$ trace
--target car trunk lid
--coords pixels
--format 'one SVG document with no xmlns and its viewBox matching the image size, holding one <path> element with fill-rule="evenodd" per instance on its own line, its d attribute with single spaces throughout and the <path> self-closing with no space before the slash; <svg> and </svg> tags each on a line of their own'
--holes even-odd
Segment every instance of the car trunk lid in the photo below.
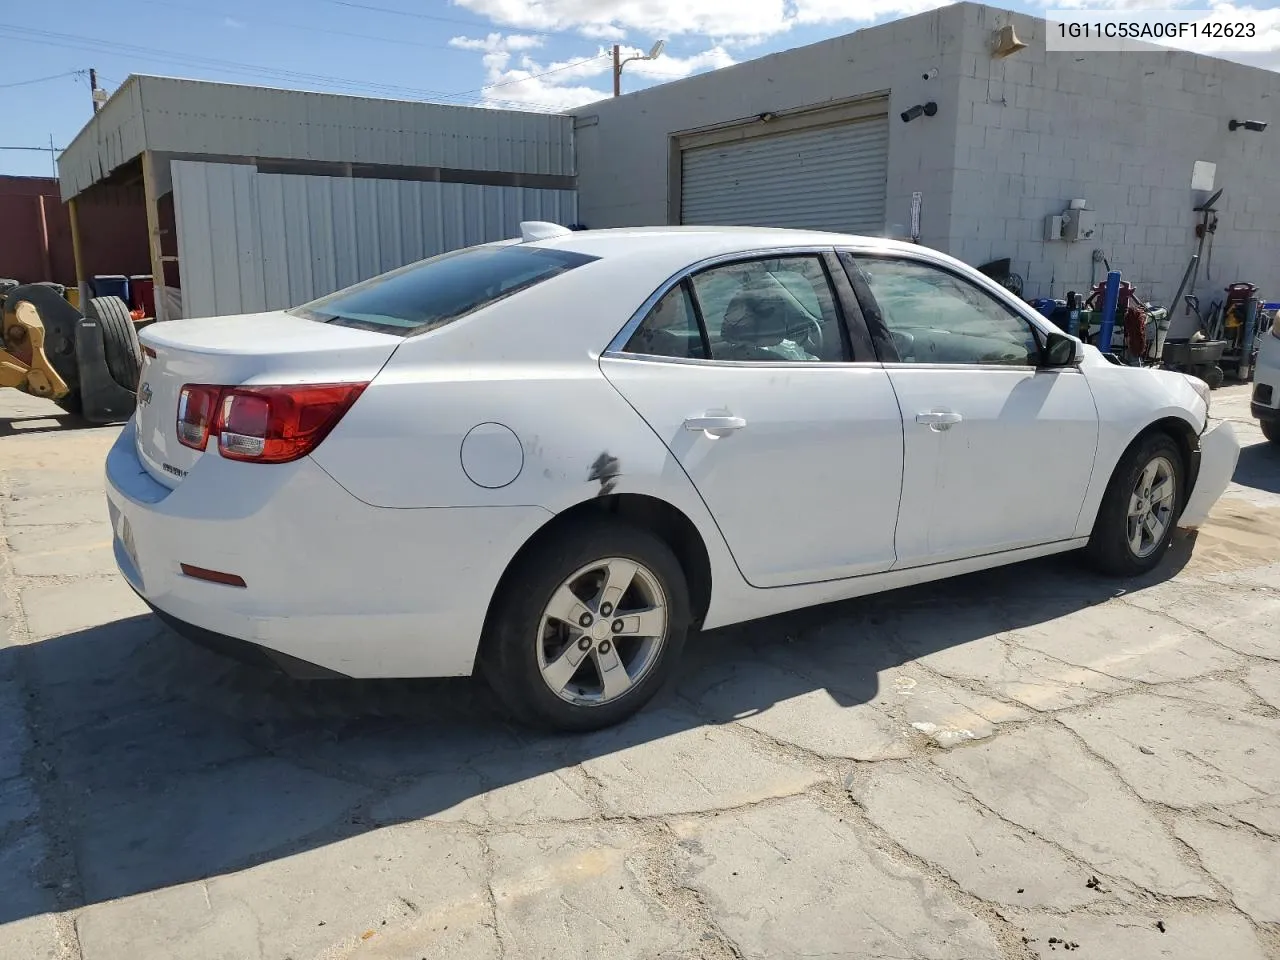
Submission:
<svg viewBox="0 0 1280 960">
<path fill-rule="evenodd" d="M 372 380 L 402 341 L 401 336 L 322 323 L 278 311 L 226 317 L 162 322 L 145 328 L 140 335 L 144 353 L 138 391 L 136 445 L 139 458 L 149 475 L 171 488 L 178 486 L 202 455 L 218 456 L 214 440 L 205 453 L 184 445 L 178 440 L 177 425 L 179 401 L 184 384 L 235 386 L 362 383 Z"/>
</svg>

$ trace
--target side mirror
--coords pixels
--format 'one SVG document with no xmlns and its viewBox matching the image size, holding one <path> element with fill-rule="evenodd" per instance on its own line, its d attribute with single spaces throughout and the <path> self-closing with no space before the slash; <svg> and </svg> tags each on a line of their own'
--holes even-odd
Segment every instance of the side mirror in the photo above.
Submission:
<svg viewBox="0 0 1280 960">
<path fill-rule="evenodd" d="M 1049 368 L 1058 368 L 1074 366 L 1083 360 L 1083 344 L 1079 339 L 1059 332 L 1052 332 L 1047 335 L 1044 346 L 1042 366 Z"/>
</svg>

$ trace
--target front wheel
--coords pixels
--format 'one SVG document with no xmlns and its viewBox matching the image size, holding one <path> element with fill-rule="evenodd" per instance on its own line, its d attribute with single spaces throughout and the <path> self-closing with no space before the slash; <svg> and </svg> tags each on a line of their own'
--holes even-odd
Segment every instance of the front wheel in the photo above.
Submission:
<svg viewBox="0 0 1280 960">
<path fill-rule="evenodd" d="M 482 644 L 480 668 L 508 710 L 525 723 L 565 731 L 586 731 L 611 726 L 634 714 L 657 693 L 676 665 L 690 627 L 690 602 L 685 573 L 668 544 L 645 530 L 614 521 L 602 521 L 571 528 L 547 538 L 518 561 L 499 586 Z"/>
<path fill-rule="evenodd" d="M 1182 456 L 1177 444 L 1165 434 L 1151 434 L 1128 451 L 1117 467 L 1105 494 L 1086 550 L 1094 565 L 1107 574 L 1118 576 L 1135 576 L 1148 572 L 1159 564 L 1172 540 L 1180 507 L 1183 483 Z"/>
<path fill-rule="evenodd" d="M 1280 444 L 1280 420 L 1269 420 L 1267 421 L 1260 421 L 1260 426 L 1265 439 L 1274 444 Z"/>
</svg>

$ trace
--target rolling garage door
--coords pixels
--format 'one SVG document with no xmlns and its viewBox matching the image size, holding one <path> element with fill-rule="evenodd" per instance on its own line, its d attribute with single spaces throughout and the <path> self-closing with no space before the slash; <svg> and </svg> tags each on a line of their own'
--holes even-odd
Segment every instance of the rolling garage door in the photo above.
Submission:
<svg viewBox="0 0 1280 960">
<path fill-rule="evenodd" d="M 888 157 L 888 118 L 884 116 L 782 134 L 684 149 L 681 153 L 681 220 L 682 224 L 769 226 L 829 230 L 846 233 L 880 234 L 885 228 L 885 205 Z"/>
</svg>

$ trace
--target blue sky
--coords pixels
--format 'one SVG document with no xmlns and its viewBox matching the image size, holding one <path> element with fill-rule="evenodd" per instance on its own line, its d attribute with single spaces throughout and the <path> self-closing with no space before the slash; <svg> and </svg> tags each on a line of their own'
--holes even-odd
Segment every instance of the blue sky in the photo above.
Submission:
<svg viewBox="0 0 1280 960">
<path fill-rule="evenodd" d="M 4 54 L 0 58 L 0 146 L 66 146 L 92 114 L 87 69 L 95 66 L 101 86 L 113 91 L 131 72 L 466 104 L 562 110 L 605 96 L 610 90 L 608 47 L 618 41 L 638 53 L 660 38 L 669 41 L 661 59 L 627 65 L 623 88 L 630 91 L 943 5 L 939 0 L 272 0 L 111 0 L 46 0 L 21 5 L 21 15 L 0 21 Z M 0 174 L 50 175 L 50 154 L 0 149 Z M 1096 0 L 1088 6 L 1156 5 L 1148 0 Z"/>
</svg>

